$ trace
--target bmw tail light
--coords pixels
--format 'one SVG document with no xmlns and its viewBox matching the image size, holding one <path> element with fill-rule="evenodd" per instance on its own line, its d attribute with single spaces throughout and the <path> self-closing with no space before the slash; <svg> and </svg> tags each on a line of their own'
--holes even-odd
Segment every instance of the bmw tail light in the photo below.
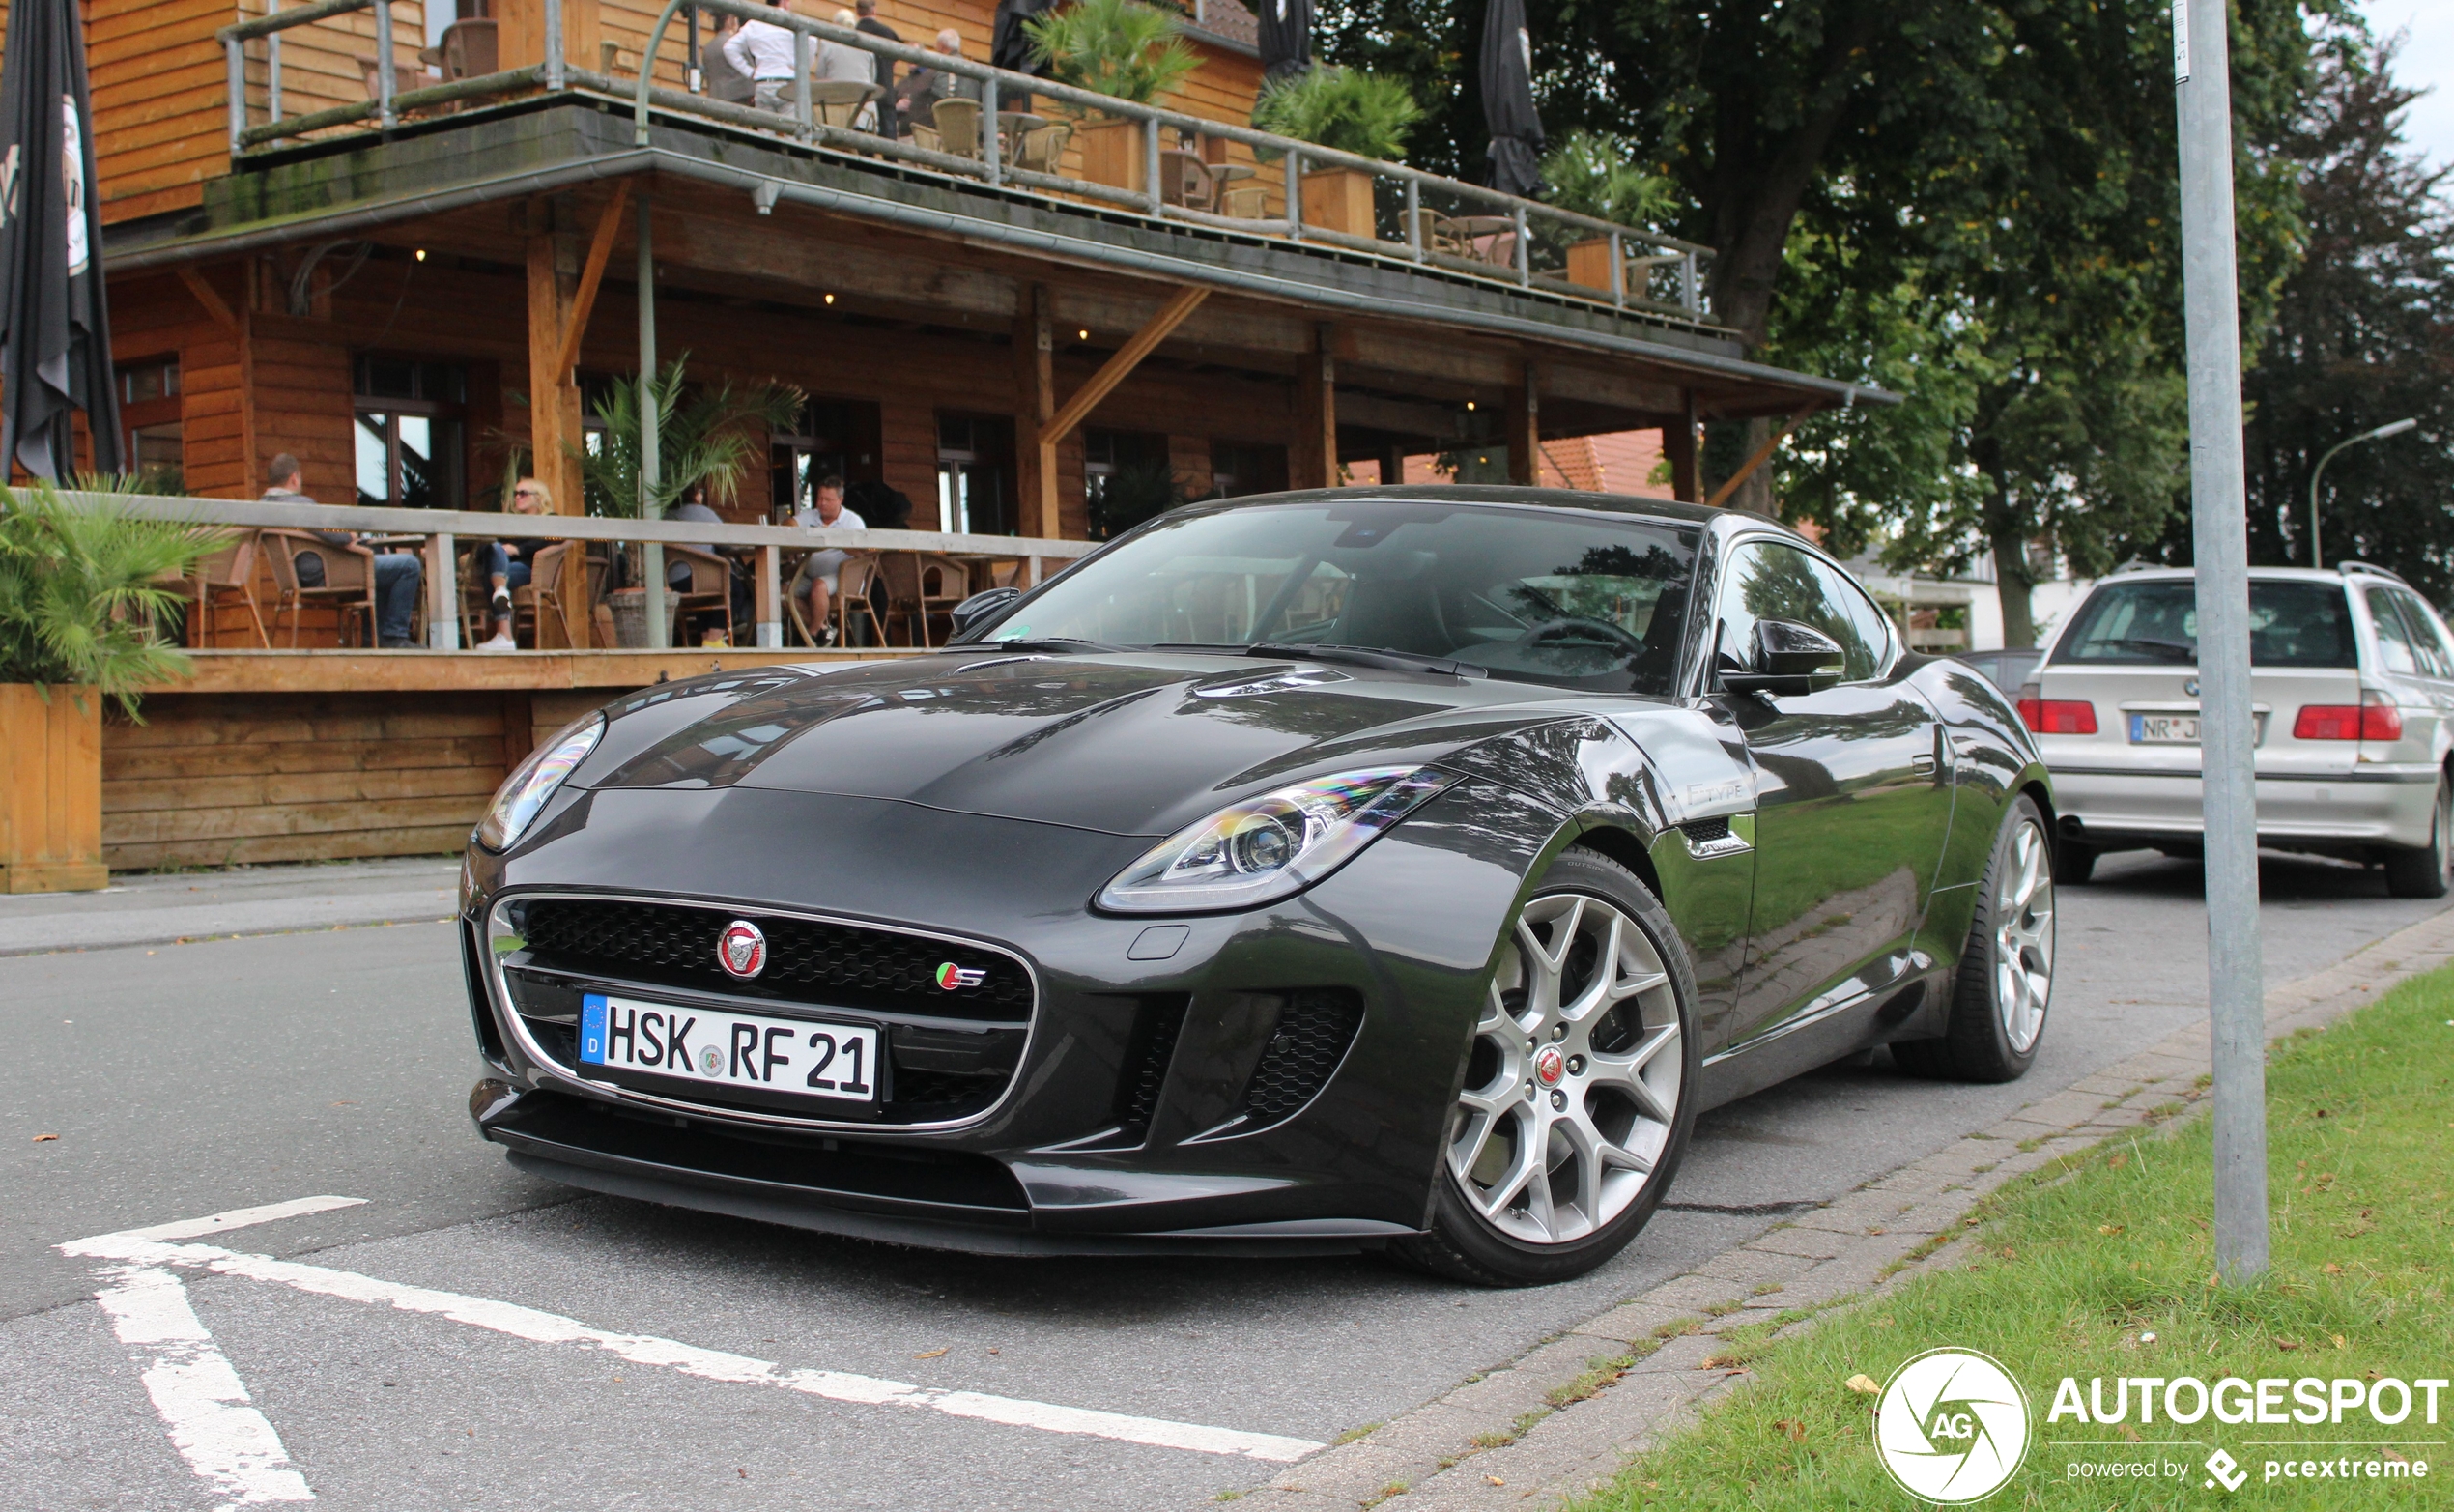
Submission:
<svg viewBox="0 0 2454 1512">
<path fill-rule="evenodd" d="M 2022 697 L 2017 705 L 2020 717 L 2031 730 L 2040 733 L 2094 735 L 2099 730 L 2093 703 L 2085 700 L 2058 700 Z"/>
<path fill-rule="evenodd" d="M 2364 690 L 2361 703 L 2354 705 L 2306 705 L 2300 710 L 2294 727 L 2295 739 L 2314 741 L 2369 741 L 2389 743 L 2402 738 L 2403 723 L 2399 708 L 2386 694 L 2377 690 Z"/>
</svg>

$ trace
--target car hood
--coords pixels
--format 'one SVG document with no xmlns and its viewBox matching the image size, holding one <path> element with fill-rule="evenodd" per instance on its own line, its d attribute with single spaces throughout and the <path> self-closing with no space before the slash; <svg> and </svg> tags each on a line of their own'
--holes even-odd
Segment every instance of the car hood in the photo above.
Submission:
<svg viewBox="0 0 2454 1512">
<path fill-rule="evenodd" d="M 1526 685 L 1288 660 L 1183 654 L 1018 655 L 985 651 L 976 659 L 948 654 L 868 664 L 767 668 L 660 685 L 610 705 L 607 735 L 570 781 L 582 788 L 737 786 L 907 801 L 940 809 L 1130 835 L 1164 835 L 1253 791 L 1342 766 L 1427 760 L 1565 714 L 1550 691 Z"/>
</svg>

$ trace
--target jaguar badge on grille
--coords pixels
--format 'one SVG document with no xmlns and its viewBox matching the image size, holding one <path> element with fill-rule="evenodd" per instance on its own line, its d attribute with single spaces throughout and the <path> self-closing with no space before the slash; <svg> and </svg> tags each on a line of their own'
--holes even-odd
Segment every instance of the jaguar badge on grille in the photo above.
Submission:
<svg viewBox="0 0 2454 1512">
<path fill-rule="evenodd" d="M 962 968 L 949 962 L 940 964 L 933 977 L 939 988 L 950 991 L 980 986 L 984 984 L 986 973 L 983 968 Z"/>
<path fill-rule="evenodd" d="M 767 945 L 762 932 L 756 925 L 747 921 L 736 920 L 728 926 L 720 935 L 717 945 L 718 962 L 726 972 L 736 979 L 749 980 L 759 975 L 767 961 Z"/>
</svg>

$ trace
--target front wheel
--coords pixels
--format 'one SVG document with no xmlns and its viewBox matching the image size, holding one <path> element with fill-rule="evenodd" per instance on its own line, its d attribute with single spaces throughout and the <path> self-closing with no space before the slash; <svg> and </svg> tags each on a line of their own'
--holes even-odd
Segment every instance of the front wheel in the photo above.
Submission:
<svg viewBox="0 0 2454 1512">
<path fill-rule="evenodd" d="M 1428 1232 L 1394 1245 L 1396 1258 L 1448 1278 L 1491 1287 L 1546 1284 L 1582 1276 L 1618 1253 L 1646 1222 L 1669 1184 L 1689 1139 L 1698 1074 L 1692 969 L 1665 908 L 1632 872 L 1597 853 L 1574 848 L 1559 858 L 1512 924 L 1470 1044 L 1458 1100 L 1451 1111 Z"/>
<path fill-rule="evenodd" d="M 2454 885 L 2454 787 L 2442 774 L 2438 783 L 2430 842 L 2424 847 L 2394 850 L 2387 855 L 2384 865 L 2390 897 L 2427 899 L 2443 898 Z"/>
<path fill-rule="evenodd" d="M 2049 1007 L 2055 940 L 2055 850 L 2037 804 L 2023 794 L 2011 804 L 1983 875 L 1969 937 L 1954 980 L 1953 1002 L 1945 1035 L 1942 1039 L 1897 1042 L 1891 1046 L 1896 1062 L 1914 1074 L 1981 1082 L 2007 1082 L 2024 1075 L 2034 1062 Z"/>
</svg>

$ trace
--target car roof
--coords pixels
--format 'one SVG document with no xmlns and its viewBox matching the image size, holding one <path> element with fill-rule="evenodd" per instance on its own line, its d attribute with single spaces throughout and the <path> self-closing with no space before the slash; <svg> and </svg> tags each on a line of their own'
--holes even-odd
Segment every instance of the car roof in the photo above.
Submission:
<svg viewBox="0 0 2454 1512">
<path fill-rule="evenodd" d="M 2373 569 L 2345 572 L 2330 568 L 2251 566 L 2247 570 L 2249 578 L 2266 581 L 2300 581 L 2344 584 L 2354 579 L 2364 579 L 2398 585 L 2402 580 L 2382 570 Z M 2159 566 L 2120 569 L 2097 581 L 2095 586 L 2137 581 L 2195 581 L 2195 568 Z"/>
<path fill-rule="evenodd" d="M 1677 525 L 1705 526 L 1733 520 L 1795 537 L 1796 532 L 1770 518 L 1671 499 L 1564 489 L 1485 484 L 1400 484 L 1286 492 L 1198 501 L 1190 508 L 1236 508 L 1324 501 L 1366 500 L 1427 504 L 1474 504 L 1562 509 L 1613 514 Z"/>
</svg>

